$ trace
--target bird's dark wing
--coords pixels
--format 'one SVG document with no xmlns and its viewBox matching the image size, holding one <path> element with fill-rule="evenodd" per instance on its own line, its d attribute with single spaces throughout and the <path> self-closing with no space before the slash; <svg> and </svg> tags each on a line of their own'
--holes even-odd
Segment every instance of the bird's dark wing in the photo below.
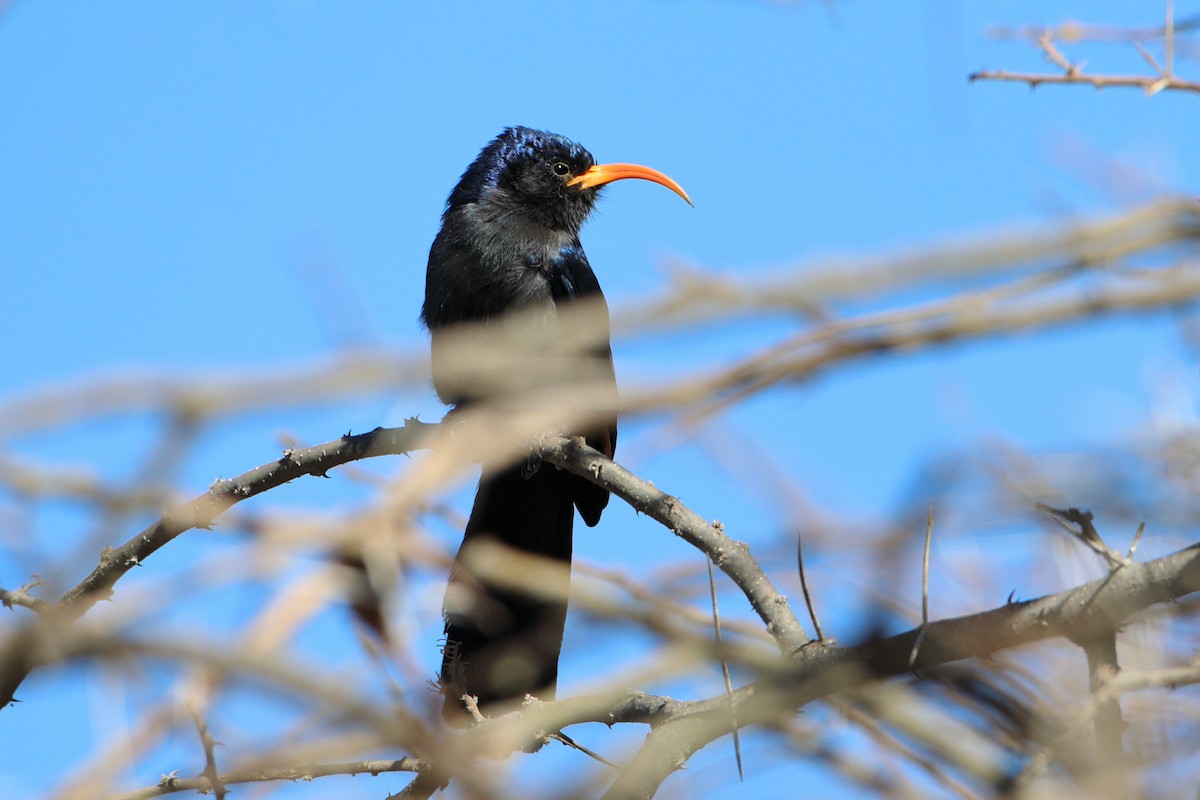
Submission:
<svg viewBox="0 0 1200 800">
<path fill-rule="evenodd" d="M 465 722 L 460 695 L 473 694 L 484 708 L 530 694 L 553 700 L 567 607 L 574 507 L 590 527 L 598 523 L 610 493 L 585 479 L 545 464 L 530 474 L 525 463 L 499 467 L 485 466 L 444 602 L 446 640 L 440 677 L 446 718 L 454 724 Z M 460 389 L 445 390 L 454 365 L 438 358 L 439 331 L 446 325 L 504 314 L 502 306 L 521 308 L 518 297 L 562 309 L 579 302 L 596 302 L 604 328 L 597 346 L 584 357 L 595 378 L 589 383 L 616 396 L 616 382 L 607 327 L 607 310 L 597 280 L 577 241 L 550 257 L 526 256 L 518 268 L 507 272 L 464 269 L 465 256 L 439 242 L 433 249 L 425 318 L 433 335 L 435 384 L 443 398 L 461 404 L 475 399 Z M 465 554 L 476 544 L 487 539 L 511 550 L 562 563 L 563 569 L 538 578 L 542 597 L 492 584 L 477 575 Z M 590 445 L 612 457 L 616 439 L 616 417 L 583 432 Z M 552 324 L 535 335 L 554 336 L 556 329 Z M 480 283 L 490 279 L 485 291 L 479 291 Z"/>
<path fill-rule="evenodd" d="M 609 339 L 607 307 L 598 281 L 579 243 L 575 242 L 572 246 L 562 249 L 547 267 L 547 276 L 555 305 L 560 308 L 584 300 L 598 304 L 603 311 L 604 329 L 602 343 L 585 355 L 595 372 L 595 382 L 601 391 L 609 391 L 614 402 L 617 394 L 615 371 Z M 588 527 L 596 525 L 609 499 L 608 491 L 576 475 L 575 504 Z M 588 431 L 585 436 L 587 444 L 610 458 L 614 457 L 617 437 L 617 418 L 613 416 L 597 429 Z"/>
</svg>

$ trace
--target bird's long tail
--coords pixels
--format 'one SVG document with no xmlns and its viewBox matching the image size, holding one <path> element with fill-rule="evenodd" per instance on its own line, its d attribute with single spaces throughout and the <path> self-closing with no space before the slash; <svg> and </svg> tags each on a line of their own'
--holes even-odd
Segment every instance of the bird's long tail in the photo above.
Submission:
<svg viewBox="0 0 1200 800">
<path fill-rule="evenodd" d="M 456 558 L 444 601 L 445 637 L 440 683 L 445 698 L 444 715 L 452 722 L 465 722 L 462 695 L 475 696 L 482 707 L 531 694 L 547 700 L 554 697 L 567 608 L 574 514 L 573 497 L 579 479 L 546 463 L 530 475 L 524 464 L 499 470 L 484 470 L 461 547 Z M 486 580 L 471 563 L 481 553 L 474 547 L 488 540 L 504 547 L 515 557 L 526 554 L 563 563 L 561 571 L 530 564 L 528 572 L 507 576 L 505 588 Z M 512 588 L 536 579 L 535 593 Z"/>
</svg>

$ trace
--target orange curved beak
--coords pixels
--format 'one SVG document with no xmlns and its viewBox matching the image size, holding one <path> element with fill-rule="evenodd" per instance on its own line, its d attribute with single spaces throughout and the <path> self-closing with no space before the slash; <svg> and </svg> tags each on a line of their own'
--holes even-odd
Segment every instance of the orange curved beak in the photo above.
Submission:
<svg viewBox="0 0 1200 800">
<path fill-rule="evenodd" d="M 613 163 L 594 166 L 567 182 L 567 185 L 576 186 L 582 189 L 603 185 L 618 180 L 633 178 L 643 179 L 657 183 L 670 189 L 691 205 L 695 206 L 681 186 L 665 174 L 651 168 L 634 164 L 620 163 Z"/>
</svg>

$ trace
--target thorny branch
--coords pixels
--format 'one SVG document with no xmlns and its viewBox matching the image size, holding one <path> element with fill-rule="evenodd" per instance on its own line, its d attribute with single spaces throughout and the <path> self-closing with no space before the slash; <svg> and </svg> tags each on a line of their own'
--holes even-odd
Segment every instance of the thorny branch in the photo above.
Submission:
<svg viewBox="0 0 1200 800">
<path fill-rule="evenodd" d="M 67 592 L 57 604 L 24 602 L 22 592 L 3 594 L 7 602 L 28 606 L 38 611 L 49 625 L 67 625 L 77 620 L 97 602 L 108 597 L 119 579 L 177 536 L 189 530 L 209 527 L 218 516 L 237 503 L 304 475 L 325 475 L 329 469 L 354 460 L 380 455 L 408 452 L 418 447 L 427 425 L 411 419 L 404 427 L 345 437 L 330 443 L 288 452 L 277 461 L 265 464 L 230 480 L 218 479 L 205 494 L 165 514 L 156 522 L 120 546 L 106 550 L 100 563 L 82 582 Z M 25 648 L 17 647 L 0 656 L 0 710 L 13 701 L 15 691 L 33 667 Z"/>
<path fill-rule="evenodd" d="M 973 73 L 968 77 L 972 82 L 982 80 L 1025 83 L 1033 89 L 1043 84 L 1083 84 L 1099 89 L 1110 87 L 1135 87 L 1151 95 L 1166 90 L 1200 92 L 1200 82 L 1183 79 L 1174 74 L 1174 66 L 1177 34 L 1193 32 L 1197 27 L 1197 18 L 1190 18 L 1181 22 L 1174 21 L 1172 3 L 1167 0 L 1167 20 L 1163 26 L 1141 30 L 1122 30 L 1075 24 L 1049 28 L 1003 29 L 997 33 L 1000 38 L 1025 38 L 1032 40 L 1048 61 L 1060 69 L 1061 73 L 1035 73 L 988 70 Z M 1066 43 L 1094 40 L 1126 42 L 1133 46 L 1146 62 L 1154 74 L 1146 75 L 1085 74 L 1082 64 L 1069 61 L 1056 45 L 1056 40 Z M 1162 64 L 1146 49 L 1143 42 L 1161 41 L 1164 53 Z"/>
</svg>

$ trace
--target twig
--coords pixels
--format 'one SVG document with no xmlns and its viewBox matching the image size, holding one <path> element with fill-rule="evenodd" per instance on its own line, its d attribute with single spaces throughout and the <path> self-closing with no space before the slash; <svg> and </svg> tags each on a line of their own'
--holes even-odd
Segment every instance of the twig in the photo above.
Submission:
<svg viewBox="0 0 1200 800">
<path fill-rule="evenodd" d="M 0 587 L 0 604 L 7 608 L 22 607 L 38 613 L 44 613 L 53 608 L 52 604 L 29 594 L 30 590 L 42 584 L 39 576 L 34 576 L 34 580 L 15 590 L 6 590 Z"/>
<path fill-rule="evenodd" d="M 1123 557 L 1105 543 L 1094 526 L 1094 515 L 1089 511 L 1082 511 L 1076 508 L 1056 509 L 1042 503 L 1038 502 L 1035 507 L 1083 544 L 1105 559 L 1113 570 L 1129 565 L 1128 558 Z M 1071 524 L 1078 525 L 1074 529 Z"/>
<path fill-rule="evenodd" d="M 1165 70 L 1163 77 L 1168 78 L 1173 75 L 1174 61 L 1175 28 L 1174 23 L 1173 0 L 1167 0 L 1166 5 L 1166 18 L 1164 26 Z"/>
<path fill-rule="evenodd" d="M 576 560 L 572 567 L 574 573 L 589 576 L 624 591 L 634 600 L 650 609 L 654 614 L 678 619 L 689 624 L 709 626 L 710 616 L 693 606 L 676 601 L 658 591 L 661 586 L 658 582 L 640 577 L 636 579 L 621 570 L 601 568 L 593 564 Z M 723 619 L 722 632 L 728 634 L 735 634 L 757 640 L 769 639 L 761 625 L 752 620 L 737 620 Z M 573 586 L 572 593 L 576 591 Z"/>
<path fill-rule="evenodd" d="M 1186 665 L 1156 670 L 1121 670 L 1115 673 L 1111 673 L 1104 677 L 1103 684 L 1095 693 L 1094 698 L 1096 702 L 1104 701 L 1110 696 L 1118 696 L 1126 692 L 1151 689 L 1175 689 L 1200 683 L 1200 656 L 1192 658 Z"/>
<path fill-rule="evenodd" d="M 797 532 L 797 566 L 802 592 L 809 615 L 814 627 L 815 636 L 817 641 L 824 641 L 825 637 L 811 596 L 806 574 L 802 546 L 803 535 Z"/>
<path fill-rule="evenodd" d="M 1037 39 L 1037 44 L 1043 51 L 1051 62 L 1063 69 L 1066 74 L 1071 75 L 1077 74 L 1079 70 L 1078 66 L 1069 62 L 1053 43 L 1050 32 L 1045 30 Z"/>
<path fill-rule="evenodd" d="M 417 775 L 403 790 L 396 794 L 387 796 L 387 800 L 427 800 L 436 792 L 448 785 L 448 778 L 433 771 L 419 771 Z"/>
<path fill-rule="evenodd" d="M 189 710 L 200 738 L 205 758 L 205 767 L 202 775 L 209 783 L 210 790 L 218 800 L 224 800 L 227 793 L 226 787 L 222 781 L 216 765 L 215 744 L 206 724 L 195 705 L 190 705 Z"/>
<path fill-rule="evenodd" d="M 730 672 L 727 658 L 722 654 L 720 661 L 726 693 L 729 700 L 732 738 L 735 754 L 735 758 L 740 782 L 744 782 L 744 774 L 736 712 L 733 702 L 733 690 Z M 718 648 L 722 648 L 723 642 L 721 624 L 712 561 L 706 559 L 709 582 L 713 625 Z"/>
<path fill-rule="evenodd" d="M 1165 77 L 1165 70 L 1161 67 L 1153 56 L 1143 45 L 1134 40 L 1133 46 L 1143 58 L 1155 73 L 1161 77 Z"/>
<path fill-rule="evenodd" d="M 619 765 L 595 752 L 585 746 L 580 744 L 560 731 L 548 734 L 548 738 L 559 742 L 570 748 L 580 751 L 594 760 L 612 768 L 619 769 Z"/>
<path fill-rule="evenodd" d="M 1145 521 L 1139 523 L 1138 527 L 1133 538 L 1126 556 L 1126 561 L 1132 561 L 1137 547 L 1145 529 Z"/>
<path fill-rule="evenodd" d="M 929 623 L 928 593 L 929 583 L 929 573 L 931 542 L 934 520 L 932 500 L 928 508 L 927 523 L 924 540 L 922 567 L 922 620 L 918 635 L 914 642 L 912 652 L 909 661 L 909 669 L 915 663 Z"/>
</svg>

